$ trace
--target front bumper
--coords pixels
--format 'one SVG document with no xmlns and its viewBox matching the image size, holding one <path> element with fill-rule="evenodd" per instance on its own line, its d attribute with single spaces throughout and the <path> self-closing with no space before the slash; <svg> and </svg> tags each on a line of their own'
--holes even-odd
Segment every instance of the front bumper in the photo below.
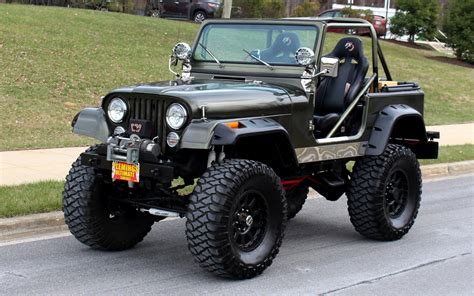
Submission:
<svg viewBox="0 0 474 296">
<path fill-rule="evenodd" d="M 174 167 L 169 165 L 146 162 L 140 161 L 140 177 L 144 177 L 151 178 L 161 183 L 167 183 L 171 182 L 174 178 Z M 107 171 L 112 171 L 112 161 L 108 161 L 106 155 L 99 154 L 90 152 L 85 152 L 81 154 L 81 160 L 82 164 L 88 166 Z"/>
</svg>

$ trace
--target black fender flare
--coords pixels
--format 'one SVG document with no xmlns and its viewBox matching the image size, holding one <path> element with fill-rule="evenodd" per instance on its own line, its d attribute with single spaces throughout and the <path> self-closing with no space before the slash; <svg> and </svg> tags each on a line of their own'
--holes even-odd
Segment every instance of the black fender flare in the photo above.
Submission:
<svg viewBox="0 0 474 296">
<path fill-rule="evenodd" d="M 195 120 L 185 129 L 181 140 L 180 149 L 208 149 L 212 146 L 230 146 L 237 145 L 241 139 L 248 139 L 252 137 L 275 137 L 279 140 L 278 144 L 278 148 L 283 150 L 285 154 L 289 157 L 288 161 L 296 165 L 298 164 L 294 148 L 291 143 L 289 135 L 286 129 L 276 121 L 270 118 L 252 118 L 250 119 L 244 119 L 222 120 L 209 121 Z M 237 128 L 232 128 L 227 125 L 231 122 L 235 123 L 238 122 Z"/>
<path fill-rule="evenodd" d="M 214 131 L 214 136 L 211 142 L 212 145 L 235 145 L 240 138 L 254 136 L 270 134 L 277 133 L 284 134 L 289 141 L 288 131 L 287 133 L 286 129 L 273 119 L 265 118 L 260 118 L 256 119 L 250 119 L 242 120 L 238 121 L 238 128 L 231 128 L 224 122 L 217 125 Z"/>
<path fill-rule="evenodd" d="M 111 133 L 106 120 L 105 113 L 102 108 L 86 108 L 77 113 L 72 122 L 71 125 L 73 129 L 73 133 L 90 137 L 97 139 L 103 142 L 106 142 Z"/>
<path fill-rule="evenodd" d="M 420 112 L 407 105 L 401 104 L 387 105 L 379 114 L 374 123 L 365 154 L 365 155 L 374 156 L 382 154 L 391 137 L 392 138 L 398 138 L 419 140 L 425 144 L 428 140 L 424 120 Z"/>
<path fill-rule="evenodd" d="M 287 130 L 280 124 L 276 121 L 270 118 L 258 118 L 256 119 L 252 119 L 240 120 L 237 128 L 230 128 L 226 123 L 221 123 L 216 126 L 211 143 L 213 145 L 238 145 L 240 140 L 246 139 L 247 140 L 258 137 L 259 140 L 266 139 L 270 145 L 271 141 L 278 146 L 278 150 L 285 156 L 285 162 L 294 166 L 298 165 L 296 153 L 291 141 Z"/>
</svg>

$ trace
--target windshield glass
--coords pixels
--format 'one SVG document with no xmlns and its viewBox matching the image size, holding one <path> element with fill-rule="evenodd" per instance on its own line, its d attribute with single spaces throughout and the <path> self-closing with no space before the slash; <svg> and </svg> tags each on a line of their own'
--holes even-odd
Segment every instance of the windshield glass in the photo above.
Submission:
<svg viewBox="0 0 474 296">
<path fill-rule="evenodd" d="M 298 48 L 303 47 L 308 47 L 314 50 L 318 33 L 317 27 L 310 25 L 295 25 L 287 24 L 283 25 L 267 24 L 210 24 L 205 27 L 202 32 L 199 40 L 195 45 L 195 49 L 193 59 L 197 61 L 205 61 L 214 62 L 217 60 L 223 63 L 243 63 L 262 64 L 263 61 L 271 65 L 297 65 L 295 58 L 295 53 Z"/>
</svg>

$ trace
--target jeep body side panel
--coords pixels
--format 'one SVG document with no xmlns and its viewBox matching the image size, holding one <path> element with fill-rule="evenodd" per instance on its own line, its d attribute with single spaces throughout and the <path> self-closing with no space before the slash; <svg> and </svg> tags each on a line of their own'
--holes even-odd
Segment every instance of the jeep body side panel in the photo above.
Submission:
<svg viewBox="0 0 474 296">
<path fill-rule="evenodd" d="M 422 115 L 423 113 L 423 103 L 424 93 L 419 90 L 415 91 L 411 91 L 395 93 L 382 93 L 370 94 L 368 100 L 369 115 L 368 118 L 368 127 L 371 127 L 370 132 L 370 136 L 368 140 L 368 146 L 366 150 L 366 155 L 379 155 L 383 152 L 391 137 L 396 136 L 397 138 L 414 139 L 427 143 L 426 131 Z M 404 122 L 409 123 L 409 128 L 405 128 L 405 126 L 399 125 Z M 402 128 L 395 129 L 397 126 Z M 397 135 L 392 134 L 396 131 Z"/>
<path fill-rule="evenodd" d="M 72 123 L 73 131 L 74 133 L 94 138 L 99 140 L 105 142 L 110 135 L 110 131 L 106 119 L 105 114 L 102 108 L 85 108 L 76 115 Z"/>
</svg>

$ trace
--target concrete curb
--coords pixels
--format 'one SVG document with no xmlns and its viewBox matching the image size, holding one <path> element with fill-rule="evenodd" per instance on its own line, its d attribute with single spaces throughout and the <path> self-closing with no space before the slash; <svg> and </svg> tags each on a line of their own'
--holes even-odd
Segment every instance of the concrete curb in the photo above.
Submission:
<svg viewBox="0 0 474 296">
<path fill-rule="evenodd" d="M 9 218 L 0 218 L 0 244 L 3 243 L 19 239 L 39 235 L 61 232 L 67 230 L 67 227 L 64 222 L 63 212 L 59 211 L 54 212 L 45 213 Z"/>
<path fill-rule="evenodd" d="M 428 165 L 421 166 L 421 169 L 423 178 L 432 178 L 437 177 L 452 176 L 469 173 L 474 173 L 474 160 L 470 160 L 468 161 L 464 161 L 451 163 L 447 163 Z"/>
<path fill-rule="evenodd" d="M 63 212 L 58 211 L 56 212 L 45 213 L 9 218 L 0 218 L 0 245 L 23 238 L 48 234 L 60 233 L 66 231 L 67 227 L 64 222 Z M 427 179 L 439 177 L 453 176 L 470 173 L 474 173 L 474 160 L 466 161 L 451 163 L 429 165 L 425 165 L 421 167 L 423 178 Z"/>
</svg>

